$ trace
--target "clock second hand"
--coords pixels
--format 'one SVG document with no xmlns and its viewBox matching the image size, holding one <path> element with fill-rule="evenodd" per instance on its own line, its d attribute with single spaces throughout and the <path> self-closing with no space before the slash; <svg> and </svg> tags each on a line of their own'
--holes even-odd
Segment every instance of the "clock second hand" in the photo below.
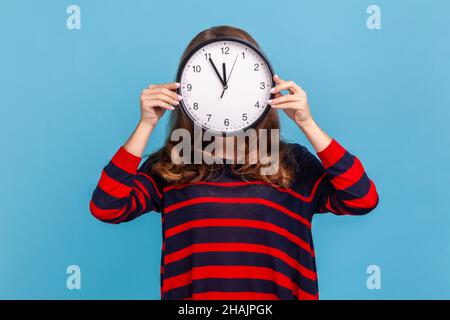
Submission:
<svg viewBox="0 0 450 320">
<path fill-rule="evenodd" d="M 240 54 L 237 54 L 231 70 L 227 80 L 225 80 L 225 84 L 224 89 L 222 93 L 221 98 L 222 98 L 225 92 L 228 88 L 228 84 L 230 79 L 236 63 L 237 59 L 239 55 Z M 225 71 L 225 66 L 224 69 Z"/>
</svg>

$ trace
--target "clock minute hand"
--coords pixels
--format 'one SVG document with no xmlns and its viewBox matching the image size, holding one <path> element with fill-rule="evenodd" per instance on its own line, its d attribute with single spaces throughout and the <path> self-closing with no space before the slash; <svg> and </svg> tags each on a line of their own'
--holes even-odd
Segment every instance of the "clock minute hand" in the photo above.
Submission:
<svg viewBox="0 0 450 320">
<path fill-rule="evenodd" d="M 237 59 L 239 55 L 240 54 L 236 55 L 236 57 L 231 70 L 227 80 L 225 80 L 225 84 L 224 89 L 221 95 L 221 97 L 222 99 L 225 92 L 227 88 L 228 90 L 228 83 L 234 69 Z M 223 65 L 224 73 L 224 78 L 226 79 L 225 69 L 225 65 Z"/>
<path fill-rule="evenodd" d="M 222 63 L 223 78 L 225 85 L 227 85 L 227 81 L 226 70 L 226 64 L 224 63 Z"/>
<path fill-rule="evenodd" d="M 228 87 L 228 83 L 226 73 L 226 65 L 224 62 L 222 65 L 223 77 L 223 79 L 225 84 L 221 95 L 220 98 L 223 98 L 225 92 Z"/>
<path fill-rule="evenodd" d="M 223 86 L 225 87 L 226 85 L 225 81 L 223 80 L 212 59 L 210 58 L 209 57 L 209 62 L 210 62 L 215 72 Z"/>
</svg>

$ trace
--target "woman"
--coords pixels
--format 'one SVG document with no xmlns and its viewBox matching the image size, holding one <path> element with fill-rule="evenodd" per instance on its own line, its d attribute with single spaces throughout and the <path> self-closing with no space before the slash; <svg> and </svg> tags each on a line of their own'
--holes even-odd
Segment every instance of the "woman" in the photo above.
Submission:
<svg viewBox="0 0 450 320">
<path fill-rule="evenodd" d="M 192 132 L 193 123 L 177 108 L 182 98 L 175 93 L 179 83 L 170 83 L 150 86 L 143 91 L 141 97 L 141 118 L 135 130 L 128 140 L 117 152 L 103 171 L 90 203 L 90 210 L 96 218 L 109 223 L 118 223 L 132 220 L 147 212 L 156 211 L 161 213 L 163 238 L 161 261 L 161 299 L 318 299 L 318 288 L 311 225 L 312 218 L 315 213 L 332 212 L 339 215 L 347 214 L 356 215 L 366 214 L 376 207 L 379 198 L 374 184 L 367 176 L 360 161 L 322 130 L 312 117 L 305 92 L 296 83 L 274 76 L 275 86 L 272 90 L 275 99 L 270 100 L 271 109 L 266 118 L 258 125 L 259 129 L 279 129 L 277 110 L 283 110 L 297 125 L 313 146 L 319 159 L 302 146 L 280 141 L 279 169 L 274 175 L 261 175 L 259 163 L 237 165 L 173 164 L 170 153 L 175 144 L 168 138 L 164 146 L 152 155 L 139 167 L 142 155 L 154 128 L 166 110 L 171 110 L 171 129 L 186 128 Z M 245 31 L 228 26 L 221 26 L 206 30 L 197 35 L 187 47 L 181 60 L 190 50 L 206 40 L 224 36 L 238 37 L 257 45 L 254 39 Z"/>
</svg>

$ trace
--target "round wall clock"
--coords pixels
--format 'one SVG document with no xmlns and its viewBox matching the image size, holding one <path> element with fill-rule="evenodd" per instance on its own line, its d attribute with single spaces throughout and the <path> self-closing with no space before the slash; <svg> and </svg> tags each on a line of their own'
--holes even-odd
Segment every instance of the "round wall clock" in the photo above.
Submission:
<svg viewBox="0 0 450 320">
<path fill-rule="evenodd" d="M 235 134 L 258 124 L 267 114 L 270 108 L 267 102 L 271 97 L 270 89 L 274 86 L 272 68 L 268 60 L 260 50 L 252 44 L 243 40 L 234 38 L 221 38 L 204 42 L 192 50 L 181 63 L 177 76 L 177 80 L 181 85 L 177 92 L 183 96 L 181 107 L 184 113 L 196 124 L 209 132 L 224 134 Z"/>
</svg>

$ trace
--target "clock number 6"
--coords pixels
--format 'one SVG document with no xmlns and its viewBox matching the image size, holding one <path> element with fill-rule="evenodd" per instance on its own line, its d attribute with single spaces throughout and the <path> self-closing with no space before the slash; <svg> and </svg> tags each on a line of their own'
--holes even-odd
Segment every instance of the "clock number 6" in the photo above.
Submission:
<svg viewBox="0 0 450 320">
<path fill-rule="evenodd" d="M 224 125 L 227 126 L 229 126 L 229 119 L 225 119 L 224 121 Z"/>
</svg>

